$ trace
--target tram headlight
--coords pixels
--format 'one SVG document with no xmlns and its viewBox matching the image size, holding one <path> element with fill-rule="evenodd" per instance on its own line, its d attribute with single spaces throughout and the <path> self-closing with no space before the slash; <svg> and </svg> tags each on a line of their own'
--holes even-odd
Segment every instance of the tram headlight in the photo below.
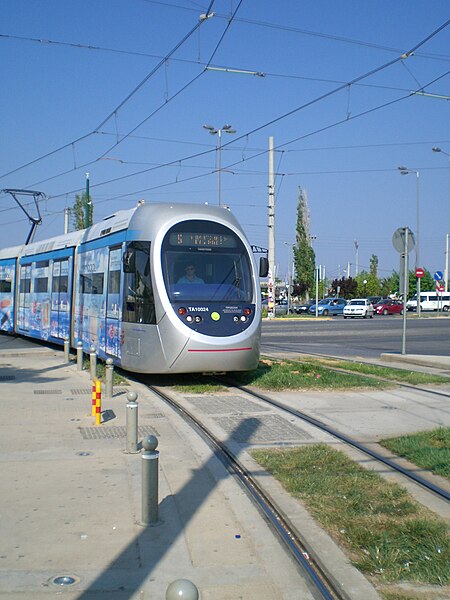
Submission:
<svg viewBox="0 0 450 600">
<path fill-rule="evenodd" d="M 190 323 L 193 322 L 193 317 L 192 315 L 188 315 L 186 318 L 186 321 Z"/>
<path fill-rule="evenodd" d="M 247 316 L 243 315 L 241 315 L 240 320 L 242 322 L 246 322 L 247 320 Z"/>
<path fill-rule="evenodd" d="M 252 311 L 251 308 L 247 307 L 243 311 L 246 316 L 250 316 Z"/>
</svg>

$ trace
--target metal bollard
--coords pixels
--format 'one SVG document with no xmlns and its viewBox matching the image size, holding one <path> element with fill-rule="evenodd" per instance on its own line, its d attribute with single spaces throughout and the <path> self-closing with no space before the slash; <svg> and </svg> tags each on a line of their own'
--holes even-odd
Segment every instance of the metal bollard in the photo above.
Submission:
<svg viewBox="0 0 450 600">
<path fill-rule="evenodd" d="M 151 435 L 143 440 L 144 451 L 142 455 L 142 524 L 147 526 L 156 524 L 158 521 L 158 486 L 159 464 L 159 453 L 156 449 L 158 445 L 158 441 L 155 436 Z"/>
<path fill-rule="evenodd" d="M 126 452 L 129 453 L 138 453 L 138 412 L 137 393 L 132 391 L 127 393 L 126 418 L 127 447 Z"/>
<path fill-rule="evenodd" d="M 83 370 L 83 345 L 82 341 L 78 341 L 77 346 L 77 370 L 79 371 Z"/>
<path fill-rule="evenodd" d="M 190 581 L 186 579 L 180 579 L 171 583 L 168 587 L 166 591 L 166 600 L 178 600 L 180 597 L 184 600 L 198 600 L 199 594 L 197 587 Z"/>
<path fill-rule="evenodd" d="M 90 351 L 90 370 L 91 378 L 94 382 L 97 378 L 97 357 L 96 350 L 94 346 L 91 346 Z"/>
<path fill-rule="evenodd" d="M 65 364 L 69 364 L 70 362 L 70 351 L 69 340 L 70 339 L 66 338 L 64 340 L 64 360 Z"/>
<path fill-rule="evenodd" d="M 113 388 L 114 370 L 114 366 L 113 361 L 110 357 L 106 360 L 105 375 L 105 397 L 109 399 L 113 398 Z"/>
</svg>

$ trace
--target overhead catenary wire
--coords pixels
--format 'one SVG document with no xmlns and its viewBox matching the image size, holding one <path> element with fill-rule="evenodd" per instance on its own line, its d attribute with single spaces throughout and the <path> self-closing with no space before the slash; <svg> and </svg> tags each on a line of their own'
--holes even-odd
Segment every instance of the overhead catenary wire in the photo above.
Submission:
<svg viewBox="0 0 450 600">
<path fill-rule="evenodd" d="M 6 177 L 26 167 L 30 166 L 63 150 L 95 134 L 95 132 L 106 124 L 112 117 L 116 115 L 118 110 L 124 106 L 142 87 L 165 63 L 202 25 L 207 19 L 215 0 L 211 0 L 206 14 L 206 18 L 199 20 L 196 24 L 168 53 L 144 78 L 101 122 L 92 131 L 69 142 L 23 165 L 4 174 L 0 175 L 0 179 Z"/>
<path fill-rule="evenodd" d="M 327 93 L 318 97 L 305 105 L 302 105 L 274 119 L 263 124 L 249 132 L 224 145 L 224 147 L 230 145 L 236 141 L 245 138 L 254 133 L 266 127 L 303 109 L 313 103 L 318 102 L 331 95 L 340 91 L 349 85 L 351 85 L 380 71 L 411 55 L 413 51 L 424 44 L 428 40 L 448 25 L 449 20 L 439 28 L 433 32 L 418 44 L 414 48 L 398 57 L 396 59 L 378 67 Z M 212 149 L 168 162 L 149 169 L 142 170 L 106 181 L 95 184 L 95 187 L 122 180 L 123 179 L 136 176 L 150 171 L 156 168 L 160 168 L 176 164 L 180 164 L 193 158 L 215 151 L 215 149 Z M 310 136 L 314 134 L 336 126 L 344 122 L 343 119 L 332 124 L 296 138 L 278 146 L 278 149 Z M 358 118 L 375 110 L 386 107 L 395 102 L 405 99 L 413 94 L 413 93 L 401 97 L 395 100 L 373 108 L 358 114 L 351 117 L 353 119 Z M 68 194 L 75 192 L 80 192 L 79 187 L 78 189 L 68 192 L 63 193 Z M 244 158 L 246 160 L 251 160 L 259 155 Z M 190 180 L 193 178 L 176 181 L 179 183 Z M 172 185 L 176 182 L 171 182 L 167 184 L 163 184 L 163 186 Z M 434 82 L 431 82 L 420 89 L 424 89 Z M 240 161 L 228 166 L 232 166 L 245 161 Z M 157 188 L 147 188 L 146 191 L 158 188 L 162 186 L 157 186 Z M 52 198 L 60 197 L 60 195 L 54 195 Z M 447 75 L 447 71 L 441 78 Z M 345 119 L 346 123 L 349 119 Z M 71 144 L 63 146 L 66 147 Z M 141 191 L 133 193 L 140 193 Z M 440 78 L 436 78 L 435 81 Z"/>
<path fill-rule="evenodd" d="M 361 117 L 406 99 L 410 98 L 412 94 L 407 94 L 393 100 L 371 108 L 364 111 L 339 120 L 278 145 L 277 149 L 283 148 L 290 144 L 307 138 L 342 124 L 347 123 Z M 97 187 L 116 182 L 147 173 L 157 169 L 175 165 L 182 162 L 203 156 L 214 151 L 213 149 L 192 154 L 189 156 L 167 162 L 155 167 L 151 167 L 95 184 L 91 187 Z M 263 150 L 258 153 L 235 162 L 224 166 L 224 170 L 235 166 L 254 159 L 267 153 L 267 150 Z M 179 184 L 186 179 L 164 184 L 132 192 L 128 195 L 135 193 L 141 193 L 169 185 Z M 65 191 L 57 195 L 49 196 L 52 198 L 67 194 L 79 192 L 81 187 L 70 191 Z M 235 140 L 223 144 L 223 147 L 230 146 Z M 435 82 L 436 79 L 421 88 L 423 89 Z M 437 79 L 445 77 L 450 71 L 448 71 Z M 263 129 L 266 125 L 261 125 L 257 130 Z M 247 136 L 245 134 L 236 139 L 242 139 Z M 204 173 L 197 177 L 206 177 Z M 283 118 L 279 116 L 278 120 Z M 249 135 L 255 131 L 254 129 Z"/>
</svg>

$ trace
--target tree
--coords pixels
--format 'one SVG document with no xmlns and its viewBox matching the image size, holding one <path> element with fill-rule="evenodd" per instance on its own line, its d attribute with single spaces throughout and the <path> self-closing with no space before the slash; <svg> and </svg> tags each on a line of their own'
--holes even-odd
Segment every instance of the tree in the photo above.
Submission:
<svg viewBox="0 0 450 600">
<path fill-rule="evenodd" d="M 370 259 L 370 266 L 369 271 L 370 269 L 370 274 L 374 276 L 374 278 L 378 278 L 378 267 L 379 261 L 377 256 L 373 254 L 372 255 Z"/>
<path fill-rule="evenodd" d="M 357 282 L 357 293 L 358 297 L 376 296 L 381 294 L 381 284 L 378 278 L 373 272 L 369 273 L 366 271 L 361 271 L 356 278 Z"/>
<path fill-rule="evenodd" d="M 356 297 L 356 292 L 358 284 L 356 280 L 351 277 L 347 278 L 343 278 L 334 280 L 331 285 L 331 294 L 336 296 L 343 297 L 349 299 Z"/>
<path fill-rule="evenodd" d="M 84 192 L 80 195 L 76 194 L 75 201 L 72 210 L 73 226 L 75 230 L 80 230 L 86 228 L 86 193 Z M 90 195 L 89 210 L 89 223 L 92 224 L 93 222 L 93 205 L 92 198 Z"/>
<path fill-rule="evenodd" d="M 297 211 L 296 239 L 297 245 L 293 247 L 295 271 L 296 287 L 300 295 L 309 298 L 309 293 L 312 289 L 314 285 L 315 254 L 311 246 L 310 230 L 309 226 L 310 222 L 310 217 L 306 194 L 299 186 L 299 191 Z"/>
</svg>

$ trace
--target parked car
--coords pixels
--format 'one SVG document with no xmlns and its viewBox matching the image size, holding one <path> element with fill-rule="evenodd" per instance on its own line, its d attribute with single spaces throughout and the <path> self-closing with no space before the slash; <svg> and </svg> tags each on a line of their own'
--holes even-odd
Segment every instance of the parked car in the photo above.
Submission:
<svg viewBox="0 0 450 600">
<path fill-rule="evenodd" d="M 388 298 L 389 299 L 383 299 L 378 303 L 374 305 L 375 314 L 385 315 L 398 314 L 403 314 L 403 302 L 397 300 L 393 300 Z"/>
<path fill-rule="evenodd" d="M 294 306 L 294 312 L 298 314 L 308 314 L 309 309 L 314 303 L 315 305 L 315 301 L 311 299 L 301 304 L 297 305 Z"/>
<path fill-rule="evenodd" d="M 344 319 L 348 317 L 353 318 L 357 317 L 366 318 L 373 318 L 374 310 L 372 303 L 368 299 L 364 298 L 365 299 L 353 299 L 345 306 L 343 311 Z"/>
<path fill-rule="evenodd" d="M 282 300 L 274 303 L 274 308 L 275 316 L 280 316 L 288 314 L 288 305 L 287 300 Z M 268 300 L 266 299 L 262 301 L 262 308 L 268 310 Z"/>
<path fill-rule="evenodd" d="M 420 293 L 420 307 L 422 311 L 439 311 L 448 312 L 450 308 L 450 293 L 438 293 L 435 291 L 424 291 Z M 417 294 L 415 294 L 412 299 L 406 302 L 406 307 L 408 311 L 417 311 Z"/>
<path fill-rule="evenodd" d="M 342 314 L 347 302 L 344 298 L 326 298 L 318 302 L 317 309 L 318 315 L 321 316 L 335 315 Z M 315 315 L 316 311 L 316 306 L 315 302 L 309 307 L 308 312 L 310 314 Z"/>
</svg>

